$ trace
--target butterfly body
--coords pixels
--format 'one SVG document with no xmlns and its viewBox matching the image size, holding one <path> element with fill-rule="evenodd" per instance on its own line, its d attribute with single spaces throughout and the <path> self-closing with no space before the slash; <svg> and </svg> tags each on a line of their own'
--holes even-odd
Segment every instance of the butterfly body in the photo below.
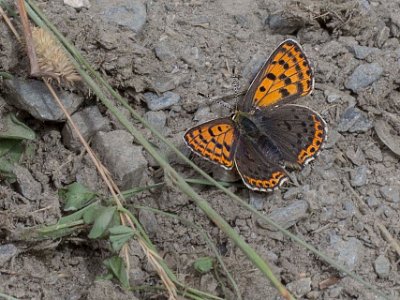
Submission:
<svg viewBox="0 0 400 300">
<path fill-rule="evenodd" d="M 247 139 L 247 143 L 254 145 L 257 145 L 257 149 L 261 150 L 262 153 L 266 153 L 272 159 L 277 162 L 281 162 L 283 158 L 281 152 L 279 148 L 274 142 L 274 141 L 268 134 L 270 131 L 268 127 L 270 122 L 268 116 L 268 111 L 265 110 L 261 111 L 257 111 L 254 113 L 244 113 L 239 111 L 235 113 L 233 119 L 237 128 L 238 133 L 238 138 L 239 144 L 241 138 Z"/>
<path fill-rule="evenodd" d="M 260 70 L 251 84 L 243 100 L 238 103 L 236 111 L 233 116 L 212 120 L 190 129 L 185 134 L 184 139 L 188 146 L 197 154 L 227 169 L 236 167 L 246 186 L 251 189 L 259 191 L 270 191 L 282 185 L 287 179 L 285 167 L 300 168 L 316 157 L 321 149 L 326 138 L 327 132 L 326 124 L 319 114 L 306 107 L 289 103 L 296 98 L 309 94 L 312 90 L 314 82 L 312 69 L 299 44 L 295 41 L 290 39 L 285 41 L 278 47 Z"/>
</svg>

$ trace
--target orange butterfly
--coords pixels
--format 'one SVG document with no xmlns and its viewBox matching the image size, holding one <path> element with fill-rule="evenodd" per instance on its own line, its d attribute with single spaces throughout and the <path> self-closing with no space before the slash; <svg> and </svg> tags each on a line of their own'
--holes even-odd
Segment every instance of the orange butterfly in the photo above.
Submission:
<svg viewBox="0 0 400 300">
<path fill-rule="evenodd" d="M 285 166 L 296 167 L 302 167 L 318 155 L 327 137 L 327 127 L 325 122 L 318 113 L 304 106 L 289 104 L 296 98 L 310 94 L 314 85 L 314 74 L 309 62 L 300 45 L 295 40 L 289 39 L 279 45 L 262 67 L 251 84 L 245 96 L 237 105 L 235 113 L 230 117 L 215 119 L 189 129 L 184 136 L 186 144 L 197 154 L 227 169 L 236 167 L 245 185 L 252 190 L 263 191 L 270 191 L 281 186 L 288 177 L 285 170 Z"/>
</svg>

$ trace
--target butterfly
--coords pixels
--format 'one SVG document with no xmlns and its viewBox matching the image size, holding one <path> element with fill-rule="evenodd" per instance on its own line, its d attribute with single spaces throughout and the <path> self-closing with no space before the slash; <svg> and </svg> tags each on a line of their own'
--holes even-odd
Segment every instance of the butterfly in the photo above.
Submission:
<svg viewBox="0 0 400 300">
<path fill-rule="evenodd" d="M 286 167 L 300 169 L 316 157 L 322 148 L 327 136 L 327 125 L 320 115 L 309 108 L 291 103 L 297 98 L 308 95 L 313 91 L 314 83 L 314 75 L 312 67 L 301 47 L 295 40 L 288 39 L 281 43 L 263 65 L 250 85 L 244 97 L 237 104 L 235 112 L 232 116 L 212 120 L 189 129 L 184 135 L 184 139 L 188 147 L 197 154 L 229 170 L 236 168 L 244 183 L 249 189 L 257 191 L 271 191 L 281 186 L 288 178 Z"/>
</svg>

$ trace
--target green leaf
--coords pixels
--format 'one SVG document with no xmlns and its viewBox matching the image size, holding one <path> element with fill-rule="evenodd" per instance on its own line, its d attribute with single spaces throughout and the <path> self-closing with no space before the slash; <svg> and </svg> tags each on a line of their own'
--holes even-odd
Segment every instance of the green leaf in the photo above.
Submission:
<svg viewBox="0 0 400 300">
<path fill-rule="evenodd" d="M 59 190 L 59 195 L 65 202 L 64 211 L 74 211 L 86 206 L 97 194 L 91 191 L 81 184 L 76 182 L 70 185 L 65 188 Z"/>
<path fill-rule="evenodd" d="M 6 139 L 27 140 L 33 140 L 35 137 L 35 132 L 23 123 L 17 119 L 15 115 L 11 113 L 5 116 L 3 121 L 4 127 L 0 132 L 0 139 Z"/>
<path fill-rule="evenodd" d="M 35 133 L 28 127 L 17 119 L 14 114 L 10 113 L 11 114 L 6 115 L 2 121 L 2 126 L 0 132 L 0 176 L 7 179 L 11 182 L 15 181 L 15 176 L 13 172 L 14 168 L 14 164 L 19 162 L 24 150 L 22 140 L 33 140 L 35 137 Z"/>
<path fill-rule="evenodd" d="M 57 224 L 64 224 L 69 223 L 80 220 L 84 220 L 84 215 L 89 212 L 96 209 L 100 206 L 99 203 L 95 202 L 71 214 L 61 218 L 60 219 Z M 85 221 L 86 224 L 90 224 L 89 223 Z"/>
<path fill-rule="evenodd" d="M 91 207 L 87 210 L 85 211 L 83 215 L 83 219 L 86 224 L 93 224 L 96 219 L 101 215 L 106 208 L 106 207 L 103 206 L 99 204 L 98 205 Z"/>
<path fill-rule="evenodd" d="M 109 228 L 110 236 L 109 238 L 112 244 L 112 249 L 113 247 L 114 251 L 119 252 L 119 251 L 126 242 L 134 235 L 134 231 L 129 227 L 121 225 Z"/>
<path fill-rule="evenodd" d="M 0 176 L 10 180 L 14 180 L 15 178 L 14 171 L 13 173 L 15 163 L 18 163 L 22 155 L 24 149 L 22 141 L 18 140 L 4 139 L 0 139 Z"/>
<path fill-rule="evenodd" d="M 194 266 L 195 270 L 201 273 L 206 273 L 210 271 L 213 267 L 214 260 L 210 257 L 200 257 L 202 258 L 198 258 L 194 263 Z"/>
<path fill-rule="evenodd" d="M 15 151 L 15 147 L 16 147 L 21 144 L 21 141 L 9 139 L 0 139 L 0 157 L 2 157 L 11 152 Z"/>
<path fill-rule="evenodd" d="M 5 79 L 11 79 L 13 78 L 12 74 L 5 72 L 0 72 L 0 77 L 4 78 Z"/>
<path fill-rule="evenodd" d="M 95 239 L 100 237 L 103 235 L 113 219 L 114 214 L 117 214 L 116 207 L 106 207 L 102 212 L 95 220 L 92 228 L 90 232 L 88 237 L 92 239 Z"/>
<path fill-rule="evenodd" d="M 129 284 L 125 265 L 123 261 L 120 257 L 116 256 L 114 256 L 104 261 L 105 266 L 106 266 L 110 273 L 114 275 L 114 277 L 118 279 L 124 288 L 129 288 Z"/>
<path fill-rule="evenodd" d="M 47 226 L 41 228 L 37 230 L 38 235 L 41 237 L 45 237 L 53 239 L 57 239 L 62 237 L 71 235 L 71 234 L 77 230 L 79 225 L 82 225 L 82 220 L 81 222 L 77 222 L 68 224 L 64 224 Z"/>
</svg>

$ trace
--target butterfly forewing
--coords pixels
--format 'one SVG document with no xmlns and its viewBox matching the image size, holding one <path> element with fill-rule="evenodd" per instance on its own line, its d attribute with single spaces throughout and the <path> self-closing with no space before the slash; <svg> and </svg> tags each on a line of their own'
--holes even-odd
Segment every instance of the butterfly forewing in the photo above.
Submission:
<svg viewBox="0 0 400 300">
<path fill-rule="evenodd" d="M 289 39 L 280 44 L 263 66 L 252 83 L 242 102 L 238 105 L 238 109 L 242 111 L 250 111 L 256 108 L 261 108 L 286 103 L 298 97 L 304 96 L 310 93 L 313 88 L 314 78 L 312 68 L 301 47 L 296 41 Z"/>
<path fill-rule="evenodd" d="M 186 143 L 194 152 L 207 159 L 222 166 L 227 169 L 233 168 L 234 164 L 234 156 L 238 137 L 238 133 L 235 127 L 235 125 L 231 118 L 222 118 L 214 120 L 202 124 L 190 129 L 185 133 L 184 138 Z"/>
</svg>

